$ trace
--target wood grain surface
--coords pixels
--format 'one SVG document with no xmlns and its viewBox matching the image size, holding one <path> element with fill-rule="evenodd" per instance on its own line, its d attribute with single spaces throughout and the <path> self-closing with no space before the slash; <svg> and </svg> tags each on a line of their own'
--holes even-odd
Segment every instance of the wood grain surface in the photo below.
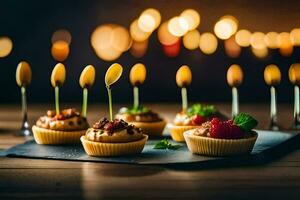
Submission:
<svg viewBox="0 0 300 200">
<path fill-rule="evenodd" d="M 235 164 L 231 164 L 219 166 L 152 166 L 82 162 L 61 161 L 37 159 L 10 158 L 0 157 L 0 199 L 173 199 L 282 199 L 300 199 L 300 150 L 297 145 L 292 148 L 287 147 L 282 153 L 274 154 L 274 160 L 259 164 L 242 166 Z M 0 105 L 0 149 L 5 149 L 25 141 L 25 138 L 13 136 L 20 126 L 20 107 L 16 105 Z M 260 123 L 259 128 L 266 128 L 268 124 L 269 106 L 264 104 L 241 105 L 241 111 L 250 113 L 258 119 Z M 169 121 L 173 118 L 176 112 L 180 109 L 180 105 L 170 104 L 154 104 L 150 107 L 158 111 Z M 279 119 L 282 126 L 288 128 L 292 123 L 292 105 L 279 105 Z M 88 118 L 91 123 L 107 113 L 107 107 L 103 105 L 91 105 L 89 109 Z M 29 107 L 29 114 L 31 125 L 51 105 L 34 105 Z M 226 114 L 230 114 L 230 104 L 217 104 L 218 108 Z M 116 109 L 120 107 L 116 105 Z"/>
</svg>

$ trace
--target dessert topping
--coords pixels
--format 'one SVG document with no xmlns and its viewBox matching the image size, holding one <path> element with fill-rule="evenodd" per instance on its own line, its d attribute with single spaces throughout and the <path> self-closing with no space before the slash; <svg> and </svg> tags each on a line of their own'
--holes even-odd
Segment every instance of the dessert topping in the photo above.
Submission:
<svg viewBox="0 0 300 200">
<path fill-rule="evenodd" d="M 134 125 L 128 123 L 121 119 L 114 119 L 113 121 L 109 121 L 107 118 L 103 118 L 101 119 L 93 125 L 93 128 L 96 129 L 101 129 L 105 131 L 107 131 L 108 135 L 111 135 L 117 131 L 126 129 L 128 134 L 134 134 L 133 128 L 134 129 L 135 129 L 140 133 L 142 132 L 141 129 L 136 128 Z"/>
<path fill-rule="evenodd" d="M 223 121 L 218 118 L 214 118 L 210 121 L 203 123 L 200 127 L 195 130 L 193 134 L 199 136 L 203 136 L 222 139 L 236 139 L 243 138 L 247 132 L 249 132 L 257 125 L 257 121 L 254 118 L 249 115 L 245 113 L 240 113 L 232 120 Z"/>
</svg>

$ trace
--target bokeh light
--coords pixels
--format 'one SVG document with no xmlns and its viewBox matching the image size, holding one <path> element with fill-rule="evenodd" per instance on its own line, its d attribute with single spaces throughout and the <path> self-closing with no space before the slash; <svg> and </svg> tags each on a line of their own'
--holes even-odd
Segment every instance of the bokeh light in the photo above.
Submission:
<svg viewBox="0 0 300 200">
<path fill-rule="evenodd" d="M 191 9 L 187 9 L 182 12 L 180 16 L 184 18 L 188 25 L 188 30 L 193 30 L 197 28 L 199 26 L 200 22 L 200 17 L 199 13 L 195 10 Z"/>
<path fill-rule="evenodd" d="M 175 57 L 179 55 L 180 51 L 180 40 L 177 41 L 177 42 L 171 45 L 163 45 L 163 52 L 164 52 L 166 56 L 171 57 Z"/>
<path fill-rule="evenodd" d="M 251 47 L 251 50 L 254 55 L 258 58 L 264 58 L 268 56 L 268 52 L 269 52 L 267 47 L 259 48 L 258 49 Z"/>
<path fill-rule="evenodd" d="M 199 31 L 195 29 L 195 30 L 190 31 L 186 34 L 184 35 L 183 39 L 183 43 L 184 47 L 190 50 L 193 50 L 198 48 L 199 47 L 200 35 Z"/>
<path fill-rule="evenodd" d="M 201 34 L 199 43 L 199 47 L 202 52 L 206 54 L 213 54 L 216 50 L 218 45 L 218 41 L 214 34 L 206 32 L 206 33 Z"/>
<path fill-rule="evenodd" d="M 63 41 L 57 41 L 52 45 L 51 52 L 51 53 L 54 59 L 57 61 L 61 62 L 67 59 L 68 56 L 70 51 L 69 46 L 69 44 L 67 42 Z"/>
<path fill-rule="evenodd" d="M 236 43 L 235 38 L 236 37 L 232 36 L 230 38 L 224 41 L 224 45 L 226 54 L 230 57 L 235 58 L 239 56 L 240 56 L 241 52 L 241 47 Z"/>
<path fill-rule="evenodd" d="M 279 51 L 281 55 L 286 57 L 290 56 L 293 52 L 293 46 L 290 35 L 288 32 L 283 32 L 278 35 L 279 45 Z"/>
<path fill-rule="evenodd" d="M 129 31 L 125 28 L 121 26 L 118 26 L 113 29 L 111 37 L 111 44 L 115 49 L 120 51 L 123 52 L 127 51 L 130 47 L 131 43 L 132 45 L 132 40 L 130 36 Z"/>
<path fill-rule="evenodd" d="M 138 20 L 134 20 L 130 26 L 130 34 L 131 36 L 134 41 L 141 42 L 148 39 L 150 37 L 151 33 L 152 32 L 146 32 L 141 29 L 138 24 Z"/>
<path fill-rule="evenodd" d="M 152 32 L 160 25 L 161 21 L 161 16 L 158 10 L 151 8 L 150 8 L 143 11 L 138 20 L 138 25 L 141 30 L 145 32 Z"/>
<path fill-rule="evenodd" d="M 279 47 L 279 42 L 278 33 L 276 32 L 268 32 L 265 36 L 265 38 L 264 38 L 266 46 L 271 49 L 275 49 Z"/>
<path fill-rule="evenodd" d="M 238 28 L 238 20 L 232 16 L 228 15 L 224 16 L 216 23 L 214 27 L 214 31 L 217 37 L 223 40 L 230 38 L 231 36 L 235 34 Z"/>
<path fill-rule="evenodd" d="M 235 35 L 235 37 L 236 43 L 242 47 L 246 47 L 250 46 L 250 44 L 251 32 L 245 29 L 241 29 L 243 30 L 239 30 Z"/>
<path fill-rule="evenodd" d="M 166 45 L 171 45 L 176 43 L 179 39 L 179 37 L 177 37 L 171 34 L 168 29 L 168 22 L 165 22 L 159 27 L 158 32 L 158 38 L 161 44 Z"/>
<path fill-rule="evenodd" d="M 179 16 L 180 17 L 173 17 L 168 23 L 168 29 L 171 34 L 175 36 L 180 37 L 184 35 L 189 29 L 189 25 L 187 20 L 183 17 Z"/>
<path fill-rule="evenodd" d="M 51 41 L 53 45 L 56 41 L 64 41 L 70 45 L 71 43 L 72 38 L 71 34 L 68 30 L 64 29 L 60 29 L 56 31 L 55 31 L 52 36 Z"/>
<path fill-rule="evenodd" d="M 148 40 L 144 40 L 146 41 L 139 42 L 133 41 L 130 49 L 130 52 L 134 57 L 139 58 L 144 56 L 147 50 L 148 46 Z"/>
<path fill-rule="evenodd" d="M 290 33 L 290 37 L 293 44 L 293 45 L 298 46 L 300 46 L 300 28 L 297 28 L 293 29 Z"/>
<path fill-rule="evenodd" d="M 250 43 L 252 47 L 252 48 L 257 49 L 262 49 L 266 48 L 265 39 L 265 34 L 261 32 L 256 32 L 252 34 L 250 39 Z"/>
<path fill-rule="evenodd" d="M 95 29 L 91 36 L 91 44 L 97 56 L 98 56 L 102 59 L 107 61 L 111 61 L 116 59 L 121 56 L 121 54 L 129 49 L 132 43 L 132 41 L 128 30 L 125 28 L 119 25 L 113 24 L 106 24 L 100 26 Z"/>
<path fill-rule="evenodd" d="M 2 58 L 8 56 L 11 52 L 13 48 L 13 43 L 11 39 L 9 37 L 3 36 L 4 37 L 0 37 L 0 58 Z"/>
</svg>

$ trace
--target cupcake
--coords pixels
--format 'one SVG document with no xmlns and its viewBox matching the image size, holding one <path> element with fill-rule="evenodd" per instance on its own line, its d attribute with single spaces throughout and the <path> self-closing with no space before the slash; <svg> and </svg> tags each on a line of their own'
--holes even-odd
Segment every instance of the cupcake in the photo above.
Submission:
<svg viewBox="0 0 300 200">
<path fill-rule="evenodd" d="M 153 137 L 162 136 L 164 128 L 165 128 L 166 122 L 163 118 L 159 116 L 159 114 L 143 106 L 140 106 L 136 108 L 127 108 L 125 107 L 121 108 L 115 118 L 122 119 L 127 122 L 136 126 L 137 127 L 142 129 L 145 133 L 151 137 Z"/>
<path fill-rule="evenodd" d="M 257 125 L 257 121 L 249 115 L 244 113 L 240 113 L 232 120 L 224 121 L 218 118 L 213 118 L 213 119 L 202 124 L 200 127 L 184 132 L 184 137 L 186 142 L 189 149 L 192 153 L 197 154 L 208 156 L 227 156 L 243 154 L 251 153 L 252 150 L 257 139 L 258 134 L 254 131 L 252 129 Z"/>
<path fill-rule="evenodd" d="M 81 116 L 82 115 L 73 108 L 63 110 L 57 115 L 55 111 L 47 111 L 46 115 L 39 118 L 36 123 L 32 128 L 33 134 L 35 141 L 39 144 L 59 144 L 80 143 L 80 136 L 84 135 L 89 126 L 85 117 Z"/>
<path fill-rule="evenodd" d="M 115 119 L 111 121 L 106 118 L 102 118 L 102 119 L 93 125 L 93 128 L 89 128 L 84 136 L 81 137 L 81 141 L 86 153 L 90 156 L 108 157 L 109 156 L 117 156 L 140 153 L 143 149 L 148 137 L 147 135 L 143 134 L 143 131 L 133 125 L 128 123 L 121 119 Z"/>
<path fill-rule="evenodd" d="M 178 113 L 173 121 L 173 123 L 168 125 L 168 127 L 170 131 L 172 139 L 178 142 L 185 142 L 184 138 L 183 133 L 188 130 L 194 129 L 199 127 L 205 122 L 215 117 L 221 118 L 222 119 L 226 119 L 226 117 L 216 110 L 214 106 L 212 105 L 194 104 L 185 111 Z"/>
</svg>

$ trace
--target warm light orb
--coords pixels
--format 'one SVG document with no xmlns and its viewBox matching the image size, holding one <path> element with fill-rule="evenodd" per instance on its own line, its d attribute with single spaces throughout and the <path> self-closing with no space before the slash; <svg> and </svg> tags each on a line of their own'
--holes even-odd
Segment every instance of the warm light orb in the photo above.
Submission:
<svg viewBox="0 0 300 200">
<path fill-rule="evenodd" d="M 290 56 L 293 52 L 293 46 L 290 35 L 288 32 L 283 32 L 278 35 L 279 41 L 279 51 L 282 56 L 286 56 L 286 57 Z"/>
<path fill-rule="evenodd" d="M 300 85 L 300 63 L 295 63 L 291 65 L 289 69 L 289 79 L 291 83 L 298 85 Z"/>
<path fill-rule="evenodd" d="M 181 47 L 181 40 L 179 40 L 173 44 L 169 45 L 162 45 L 164 54 L 169 57 L 175 57 L 179 55 Z"/>
<path fill-rule="evenodd" d="M 148 47 L 148 40 L 144 40 L 146 41 L 139 42 L 133 41 L 132 46 L 131 44 L 130 52 L 134 57 L 139 58 L 145 55 L 146 52 Z"/>
<path fill-rule="evenodd" d="M 193 30 L 197 28 L 199 26 L 200 22 L 200 17 L 199 13 L 195 10 L 191 9 L 187 9 L 182 12 L 180 16 L 184 18 L 188 25 L 188 30 Z"/>
<path fill-rule="evenodd" d="M 55 31 L 52 36 L 51 40 L 52 44 L 53 44 L 58 41 L 64 41 L 70 45 L 71 43 L 72 37 L 69 31 L 65 29 L 60 29 L 56 31 Z"/>
<path fill-rule="evenodd" d="M 251 46 L 251 50 L 254 55 L 258 58 L 263 58 L 267 57 L 269 52 L 267 47 L 257 49 L 252 47 Z"/>
<path fill-rule="evenodd" d="M 147 32 L 151 32 L 155 30 L 159 25 L 161 22 L 161 16 L 159 11 L 155 9 L 151 8 L 150 8 L 143 11 L 138 20 L 138 25 L 141 30 Z"/>
<path fill-rule="evenodd" d="M 265 38 L 264 39 L 266 44 L 268 48 L 273 49 L 275 49 L 279 47 L 279 42 L 278 33 L 274 32 L 268 32 L 265 36 Z"/>
<path fill-rule="evenodd" d="M 238 27 L 238 23 L 237 19 L 232 16 L 228 15 L 227 15 L 225 16 L 224 16 L 216 23 L 214 27 L 214 31 L 217 37 L 223 40 L 230 38 L 230 37 L 236 33 Z"/>
<path fill-rule="evenodd" d="M 256 32 L 252 34 L 250 39 L 250 43 L 253 48 L 256 49 L 261 49 L 266 48 L 265 39 L 265 34 L 261 32 Z"/>
<path fill-rule="evenodd" d="M 170 45 L 174 44 L 179 41 L 179 37 L 173 35 L 169 32 L 168 27 L 168 22 L 165 22 L 159 27 L 158 32 L 158 38 L 161 44 L 166 45 Z"/>
<path fill-rule="evenodd" d="M 180 37 L 184 35 L 189 30 L 189 26 L 188 22 L 185 18 L 180 16 L 181 17 L 175 17 L 171 19 L 170 20 L 168 24 L 168 28 L 169 32 L 175 36 Z"/>
<path fill-rule="evenodd" d="M 218 44 L 217 38 L 211 33 L 207 33 L 209 32 L 201 34 L 199 43 L 199 47 L 202 52 L 206 54 L 211 54 L 215 52 L 217 48 Z"/>
<path fill-rule="evenodd" d="M 272 64 L 270 65 L 269 65 L 265 68 L 264 73 L 264 77 L 266 84 L 271 85 L 276 85 L 280 83 L 281 79 L 281 74 L 280 70 L 277 65 Z"/>
<path fill-rule="evenodd" d="M 138 24 L 138 20 L 134 20 L 130 26 L 130 34 L 133 40 L 140 42 L 141 42 L 148 39 L 151 34 L 151 32 L 146 32 L 141 29 Z"/>
<path fill-rule="evenodd" d="M 241 53 L 241 48 L 236 42 L 234 36 L 231 36 L 230 38 L 224 41 L 224 45 L 226 54 L 230 57 L 234 58 L 238 57 Z"/>
<path fill-rule="evenodd" d="M 125 28 L 119 25 L 113 24 L 107 24 L 97 27 L 93 32 L 91 36 L 91 44 L 97 56 L 104 60 L 109 61 L 115 60 L 121 56 L 123 52 L 127 51 L 130 47 L 132 43 L 132 41 L 128 30 Z"/>
<path fill-rule="evenodd" d="M 111 37 L 111 44 L 113 48 L 119 51 L 124 52 L 128 50 L 129 49 L 132 42 L 129 32 L 127 29 L 121 26 L 118 26 L 113 29 Z"/>
<path fill-rule="evenodd" d="M 13 47 L 13 43 L 11 39 L 9 37 L 3 36 L 5 37 L 0 37 L 0 58 L 2 58 L 8 56 L 11 52 Z"/>
<path fill-rule="evenodd" d="M 155 20 L 151 15 L 147 14 L 143 14 L 139 17 L 138 21 L 138 25 L 141 30 L 145 32 L 152 32 L 155 28 Z"/>
<path fill-rule="evenodd" d="M 236 64 L 234 64 L 230 66 L 227 71 L 227 81 L 230 86 L 235 87 L 239 86 L 242 83 L 243 79 L 243 72 L 240 66 Z"/>
<path fill-rule="evenodd" d="M 251 32 L 245 29 L 241 29 L 243 30 L 239 30 L 235 35 L 235 39 L 236 43 L 242 47 L 248 47 L 250 44 Z"/>
<path fill-rule="evenodd" d="M 67 59 L 68 56 L 70 51 L 68 43 L 64 41 L 57 41 L 52 45 L 51 52 L 51 53 L 53 57 L 56 61 L 60 61 L 61 62 Z"/>
<path fill-rule="evenodd" d="M 297 28 L 293 29 L 290 33 L 290 37 L 292 42 L 294 46 L 300 46 L 300 28 Z"/>
<path fill-rule="evenodd" d="M 185 65 L 181 66 L 177 71 L 176 76 L 176 82 L 179 87 L 186 87 L 190 85 L 192 81 L 192 73 L 190 69 L 187 65 Z"/>
<path fill-rule="evenodd" d="M 134 86 L 137 86 L 143 84 L 146 78 L 146 75 L 147 73 L 145 65 L 142 64 L 142 63 L 138 63 L 136 64 L 131 68 L 130 72 L 130 76 L 129 76 L 131 84 Z"/>
<path fill-rule="evenodd" d="M 195 29 L 195 30 L 190 31 L 186 34 L 184 35 L 183 39 L 183 43 L 184 47 L 190 50 L 193 50 L 198 48 L 199 47 L 200 35 L 199 31 Z"/>
</svg>

